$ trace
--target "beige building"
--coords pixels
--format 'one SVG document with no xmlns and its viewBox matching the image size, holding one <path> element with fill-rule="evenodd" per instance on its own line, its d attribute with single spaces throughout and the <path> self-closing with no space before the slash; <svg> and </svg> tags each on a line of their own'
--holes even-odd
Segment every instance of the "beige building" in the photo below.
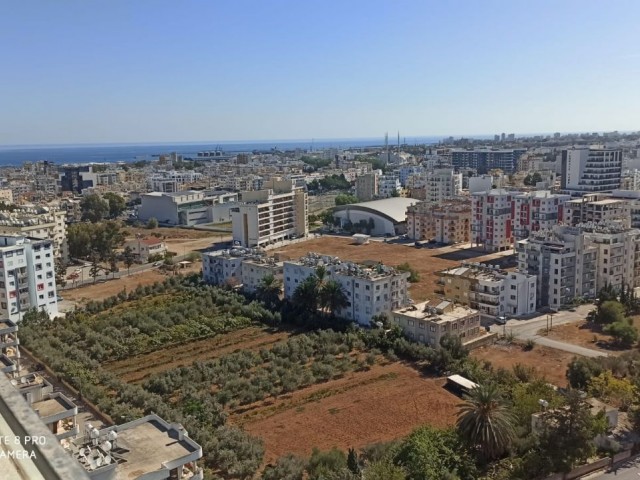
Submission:
<svg viewBox="0 0 640 480">
<path fill-rule="evenodd" d="M 471 201 L 467 198 L 445 200 L 437 204 L 426 202 L 421 202 L 407 208 L 407 235 L 414 240 L 433 240 L 437 242 L 450 244 L 459 243 L 469 243 L 471 239 Z"/>
<path fill-rule="evenodd" d="M 147 238 L 141 238 L 129 241 L 124 245 L 130 247 L 137 259 L 144 263 L 148 262 L 150 257 L 159 256 L 163 256 L 167 250 L 165 243 L 161 240 L 155 237 L 151 237 Z"/>
<path fill-rule="evenodd" d="M 356 195 L 360 201 L 369 201 L 373 200 L 378 196 L 379 190 L 379 176 L 376 172 L 372 172 L 356 177 Z"/>
<path fill-rule="evenodd" d="M 12 204 L 13 202 L 13 191 L 10 189 L 0 189 L 0 202 L 3 202 L 7 204 Z"/>
<path fill-rule="evenodd" d="M 231 214 L 233 238 L 235 244 L 245 247 L 263 247 L 286 240 L 308 236 L 308 198 L 305 189 L 294 186 L 292 180 L 272 180 L 264 183 L 264 190 L 241 192 L 241 203 L 237 206 L 231 208 Z"/>
<path fill-rule="evenodd" d="M 459 336 L 463 344 L 473 339 L 481 334 L 480 315 L 478 311 L 464 306 L 455 306 L 452 302 L 444 301 L 432 306 L 428 301 L 393 311 L 392 316 L 393 321 L 401 327 L 406 336 L 413 340 L 436 348 L 440 347 L 440 341 L 445 334 Z"/>
<path fill-rule="evenodd" d="M 566 201 L 564 217 L 568 225 L 575 226 L 585 223 L 592 222 L 615 222 L 626 228 L 631 228 L 631 212 L 630 203 L 624 200 L 608 198 L 603 194 L 590 194 L 567 202 Z"/>
</svg>

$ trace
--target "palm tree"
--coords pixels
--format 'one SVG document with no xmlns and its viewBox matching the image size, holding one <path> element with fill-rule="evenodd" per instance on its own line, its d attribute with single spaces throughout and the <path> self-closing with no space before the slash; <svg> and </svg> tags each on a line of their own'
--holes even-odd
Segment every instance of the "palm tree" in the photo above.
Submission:
<svg viewBox="0 0 640 480">
<path fill-rule="evenodd" d="M 346 307 L 349 303 L 341 285 L 336 280 L 328 280 L 322 284 L 318 295 L 320 307 L 331 315 L 333 316 L 338 311 Z"/>
<path fill-rule="evenodd" d="M 317 313 L 318 303 L 318 279 L 315 275 L 311 275 L 301 282 L 295 290 L 293 296 L 293 304 L 301 308 L 306 312 L 313 314 Z"/>
<path fill-rule="evenodd" d="M 272 274 L 269 274 L 261 279 L 256 291 L 257 298 L 264 303 L 267 308 L 272 309 L 276 309 L 280 301 L 281 285 L 283 283 Z"/>
<path fill-rule="evenodd" d="M 459 405 L 457 428 L 462 437 L 472 446 L 479 449 L 487 460 L 495 459 L 502 455 L 515 437 L 514 425 L 515 419 L 502 398 L 500 392 L 495 384 L 485 384 L 473 388 L 469 395 L 465 396 L 466 403 Z"/>
</svg>

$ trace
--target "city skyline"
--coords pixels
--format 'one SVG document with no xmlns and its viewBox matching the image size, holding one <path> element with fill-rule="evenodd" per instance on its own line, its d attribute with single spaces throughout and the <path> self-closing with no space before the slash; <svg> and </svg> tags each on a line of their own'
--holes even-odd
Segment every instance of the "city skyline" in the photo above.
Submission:
<svg viewBox="0 0 640 480">
<path fill-rule="evenodd" d="M 442 4 L 411 1 L 399 6 L 387 1 L 309 4 L 286 1 L 264 3 L 148 2 L 101 4 L 35 2 L 15 5 L 0 20 L 0 49 L 7 68 L 0 80 L 5 115 L 0 118 L 0 145 L 77 145 L 191 143 L 210 141 L 233 142 L 285 139 L 295 141 L 381 138 L 386 130 L 392 139 L 398 129 L 402 137 L 487 136 L 497 133 L 636 131 L 639 127 L 640 98 L 634 94 L 634 80 L 640 72 L 639 34 L 633 22 L 640 10 L 637 2 L 615 1 L 602 8 L 599 2 L 501 2 Z"/>
</svg>

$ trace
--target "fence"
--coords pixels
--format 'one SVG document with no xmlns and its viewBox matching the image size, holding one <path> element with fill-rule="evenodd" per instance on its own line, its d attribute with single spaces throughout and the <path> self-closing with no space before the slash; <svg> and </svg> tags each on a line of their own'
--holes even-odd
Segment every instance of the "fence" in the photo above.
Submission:
<svg viewBox="0 0 640 480">
<path fill-rule="evenodd" d="M 617 453 L 611 457 L 605 457 L 594 462 L 577 467 L 570 472 L 566 473 L 557 473 L 547 477 L 543 480 L 574 480 L 596 471 L 608 468 L 617 468 L 617 464 L 631 458 L 635 452 L 635 448 Z"/>
</svg>

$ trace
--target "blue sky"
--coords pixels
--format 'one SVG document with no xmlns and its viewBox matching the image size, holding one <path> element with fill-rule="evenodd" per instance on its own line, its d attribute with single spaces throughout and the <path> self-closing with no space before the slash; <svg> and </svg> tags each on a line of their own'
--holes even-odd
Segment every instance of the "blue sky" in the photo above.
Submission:
<svg viewBox="0 0 640 480">
<path fill-rule="evenodd" d="M 82 0 L 2 2 L 0 18 L 0 144 L 86 143 L 382 137 L 385 131 L 410 136 L 640 129 L 640 3 L 636 0 L 471 1 L 281 0 L 88 1 Z"/>
</svg>

